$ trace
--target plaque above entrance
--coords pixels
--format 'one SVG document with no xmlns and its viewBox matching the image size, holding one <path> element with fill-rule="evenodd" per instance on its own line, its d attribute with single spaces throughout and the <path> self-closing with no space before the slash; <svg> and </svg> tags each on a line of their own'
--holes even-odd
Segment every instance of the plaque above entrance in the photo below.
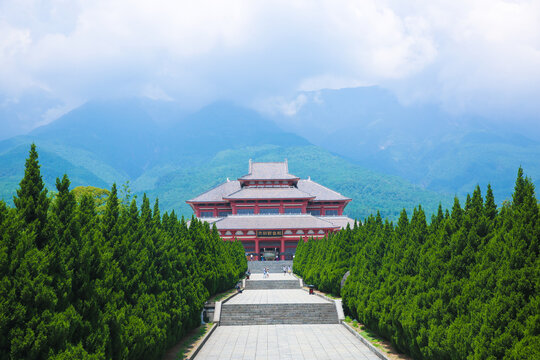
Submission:
<svg viewBox="0 0 540 360">
<path fill-rule="evenodd" d="M 283 230 L 257 230 L 257 237 L 281 237 L 283 234 Z"/>
</svg>

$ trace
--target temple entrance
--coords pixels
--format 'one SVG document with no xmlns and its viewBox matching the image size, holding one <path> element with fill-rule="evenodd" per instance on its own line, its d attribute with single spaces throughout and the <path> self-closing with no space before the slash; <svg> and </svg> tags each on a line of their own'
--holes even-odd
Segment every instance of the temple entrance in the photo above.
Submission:
<svg viewBox="0 0 540 360">
<path fill-rule="evenodd" d="M 248 261 L 265 261 L 288 260 L 293 260 L 297 245 L 298 240 L 286 239 L 277 239 L 272 239 L 241 240 L 245 250 L 245 254 Z"/>
<path fill-rule="evenodd" d="M 270 261 L 274 261 L 279 255 L 279 250 L 276 248 L 262 248 L 261 250 L 260 257 L 261 255 L 261 260 Z"/>
</svg>

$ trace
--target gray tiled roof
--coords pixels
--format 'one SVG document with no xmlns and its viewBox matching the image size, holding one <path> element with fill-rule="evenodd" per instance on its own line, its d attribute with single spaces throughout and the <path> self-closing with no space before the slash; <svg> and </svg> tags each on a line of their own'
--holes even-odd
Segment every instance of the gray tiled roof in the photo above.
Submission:
<svg viewBox="0 0 540 360">
<path fill-rule="evenodd" d="M 311 228 L 334 229 L 338 227 L 332 223 L 323 219 L 310 215 L 278 215 L 274 216 L 264 215 L 251 215 L 247 216 L 241 215 L 232 215 L 215 222 L 217 228 L 221 230 L 238 229 L 299 229 Z"/>
<path fill-rule="evenodd" d="M 204 222 L 210 223 L 209 224 L 211 228 L 212 226 L 212 224 L 218 220 L 222 219 L 220 218 L 216 218 L 212 217 L 214 218 L 197 218 L 200 220 Z M 188 228 L 189 228 L 191 224 L 191 220 L 187 220 L 186 223 Z"/>
<path fill-rule="evenodd" d="M 240 178 L 240 180 L 250 180 L 257 179 L 264 180 L 269 179 L 267 180 L 290 179 L 294 179 L 299 178 L 288 173 L 288 168 L 287 161 L 283 162 L 250 162 L 250 173 Z"/>
<path fill-rule="evenodd" d="M 236 192 L 241 189 L 240 182 L 236 180 L 230 181 L 223 183 L 212 189 L 188 201 L 197 202 L 206 202 L 223 201 L 223 197 L 225 197 L 230 194 Z"/>
<path fill-rule="evenodd" d="M 320 218 L 330 222 L 336 226 L 338 226 L 343 229 L 347 227 L 348 223 L 350 225 L 351 229 L 353 228 L 355 220 L 345 216 L 328 216 L 324 217 L 320 217 Z"/>
<path fill-rule="evenodd" d="M 238 191 L 225 197 L 227 199 L 268 199 L 273 198 L 278 199 L 289 198 L 312 198 L 315 197 L 305 192 L 301 191 L 296 188 L 292 187 L 272 188 L 250 188 L 246 187 Z"/>
<path fill-rule="evenodd" d="M 344 196 L 339 193 L 319 184 L 308 179 L 309 180 L 299 180 L 297 184 L 298 189 L 304 192 L 312 195 L 317 197 L 313 200 L 318 201 L 347 200 L 351 200 Z"/>
</svg>

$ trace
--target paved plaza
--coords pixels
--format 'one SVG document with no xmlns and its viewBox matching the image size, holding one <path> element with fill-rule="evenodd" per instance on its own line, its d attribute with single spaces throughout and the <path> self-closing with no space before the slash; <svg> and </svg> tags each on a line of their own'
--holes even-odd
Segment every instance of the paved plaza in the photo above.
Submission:
<svg viewBox="0 0 540 360">
<path fill-rule="evenodd" d="M 196 360 L 241 359 L 297 360 L 310 359 L 344 359 L 379 360 L 378 356 L 342 325 L 336 323 L 344 317 L 340 301 L 335 302 L 319 296 L 311 295 L 300 287 L 299 279 L 291 275 L 280 273 L 271 273 L 268 278 L 259 273 L 252 273 L 250 280 L 246 280 L 246 288 L 243 292 L 232 297 L 227 302 L 216 307 L 215 316 L 221 323 L 208 338 L 195 358 Z"/>
<path fill-rule="evenodd" d="M 288 273 L 284 274 L 282 272 L 278 273 L 269 273 L 267 277 L 264 277 L 264 274 L 260 273 L 252 273 L 250 276 L 250 281 L 253 280 L 269 281 L 274 280 L 295 280 L 299 281 L 299 279 L 293 275 Z"/>
<path fill-rule="evenodd" d="M 228 301 L 227 304 L 281 304 L 314 303 L 327 303 L 330 302 L 318 296 L 309 295 L 305 290 L 299 289 L 275 289 L 271 290 L 247 290 L 242 293 L 237 295 Z"/>
<path fill-rule="evenodd" d="M 343 326 L 337 325 L 260 325 L 238 326 L 222 326 L 218 327 L 196 357 L 196 360 L 241 359 L 295 360 L 312 359 L 358 359 L 381 360 Z"/>
</svg>

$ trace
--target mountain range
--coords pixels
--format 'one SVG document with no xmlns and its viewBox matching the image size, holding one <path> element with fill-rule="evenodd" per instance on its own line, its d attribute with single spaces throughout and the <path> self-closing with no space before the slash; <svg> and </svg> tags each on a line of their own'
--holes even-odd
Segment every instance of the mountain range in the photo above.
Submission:
<svg viewBox="0 0 540 360">
<path fill-rule="evenodd" d="M 507 200 L 512 192 L 518 167 L 522 166 L 527 174 L 538 184 L 540 177 L 540 144 L 537 126 L 520 127 L 518 119 L 507 118 L 489 119 L 478 116 L 455 114 L 432 104 L 403 105 L 392 93 L 378 87 L 362 87 L 348 89 L 319 91 L 315 93 L 303 93 L 303 104 L 294 114 L 277 116 L 272 118 L 285 129 L 299 134 L 314 144 L 328 149 L 362 166 L 384 174 L 396 175 L 422 187 L 437 192 L 463 195 L 470 192 L 478 184 L 484 189 L 490 183 L 498 200 Z"/>
<path fill-rule="evenodd" d="M 133 99 L 88 102 L 49 124 L 36 129 L 27 134 L 0 141 L 0 198 L 10 202 L 24 171 L 24 162 L 30 143 L 35 142 L 40 156 L 41 170 L 48 188 L 53 191 L 55 179 L 67 173 L 73 186 L 94 186 L 109 189 L 114 181 L 120 186 L 127 183 L 132 192 L 140 198 L 144 192 L 151 197 L 158 197 L 163 210 L 173 210 L 182 215 L 191 216 L 192 211 L 185 201 L 231 178 L 237 178 L 247 173 L 248 161 L 281 161 L 288 159 L 290 172 L 303 178 L 309 177 L 353 199 L 347 209 L 348 215 L 361 219 L 380 210 L 383 217 L 395 220 L 402 208 L 409 210 L 421 203 L 429 213 L 436 210 L 439 203 L 446 207 L 450 206 L 454 196 L 471 192 L 476 184 L 492 183 L 498 203 L 510 197 L 517 169 L 521 164 L 534 182 L 540 178 L 540 142 L 518 134 L 486 126 L 480 121 L 464 121 L 431 106 L 413 108 L 402 105 L 389 94 L 377 88 L 363 88 L 305 94 L 310 99 L 294 114 L 285 115 L 265 114 L 226 102 L 217 102 L 193 112 L 184 111 L 171 102 Z"/>
</svg>

